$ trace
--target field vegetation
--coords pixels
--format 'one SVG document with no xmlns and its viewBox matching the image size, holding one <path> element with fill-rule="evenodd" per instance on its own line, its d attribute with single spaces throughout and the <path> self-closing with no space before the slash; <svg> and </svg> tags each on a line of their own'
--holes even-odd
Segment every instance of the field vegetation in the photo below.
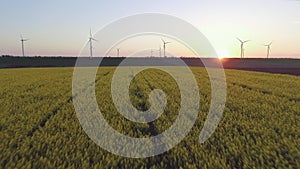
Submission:
<svg viewBox="0 0 300 169">
<path fill-rule="evenodd" d="M 72 101 L 72 84 L 73 68 L 48 68 L 4 69 L 0 70 L 0 168 L 64 168 L 68 167 L 75 168 L 300 168 L 300 77 L 288 75 L 281 75 L 233 70 L 226 70 L 227 84 L 227 100 L 225 110 L 222 119 L 213 135 L 203 145 L 198 142 L 200 133 L 209 109 L 211 95 L 210 82 L 205 68 L 190 67 L 199 85 L 200 103 L 200 110 L 195 124 L 185 139 L 172 149 L 160 155 L 148 158 L 134 159 L 114 155 L 98 146 L 85 134 L 77 118 Z M 146 110 L 150 107 L 148 96 L 151 91 L 157 88 L 163 90 L 167 97 L 167 106 L 164 113 L 156 120 L 150 123 L 136 123 L 128 120 L 118 113 L 112 101 L 110 93 L 110 86 L 115 67 L 100 67 L 95 82 L 97 100 L 102 113 L 110 125 L 121 133 L 133 137 L 149 137 L 161 133 L 173 124 L 177 117 L 180 106 L 180 93 L 177 84 L 170 75 L 157 69 L 148 69 L 136 75 L 130 85 L 130 98 L 133 105 L 140 110 Z"/>
</svg>

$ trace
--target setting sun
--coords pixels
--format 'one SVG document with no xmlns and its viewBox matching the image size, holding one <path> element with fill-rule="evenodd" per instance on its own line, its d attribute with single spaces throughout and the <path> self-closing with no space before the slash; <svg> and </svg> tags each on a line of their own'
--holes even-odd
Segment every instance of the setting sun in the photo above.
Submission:
<svg viewBox="0 0 300 169">
<path fill-rule="evenodd" d="M 224 58 L 228 58 L 229 56 L 229 52 L 226 50 L 217 50 L 217 57 L 221 60 Z"/>
</svg>

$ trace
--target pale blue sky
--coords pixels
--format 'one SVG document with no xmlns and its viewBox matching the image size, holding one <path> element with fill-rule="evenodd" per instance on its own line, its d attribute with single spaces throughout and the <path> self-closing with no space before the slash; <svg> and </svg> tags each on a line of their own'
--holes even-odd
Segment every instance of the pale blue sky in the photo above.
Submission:
<svg viewBox="0 0 300 169">
<path fill-rule="evenodd" d="M 31 39 L 26 44 L 26 51 L 27 55 L 57 55 L 76 56 L 87 40 L 90 27 L 97 30 L 113 20 L 126 16 L 134 14 L 148 12 L 163 13 L 176 16 L 189 22 L 198 28 L 210 41 L 217 51 L 221 51 L 224 55 L 239 56 L 239 44 L 235 37 L 253 40 L 245 46 L 246 50 L 246 55 L 250 57 L 259 56 L 265 56 L 266 50 L 261 44 L 274 41 L 271 53 L 273 57 L 300 57 L 300 1 L 286 0 L 215 0 L 161 1 L 157 0 L 147 1 L 129 0 L 131 1 L 112 0 L 108 1 L 94 0 L 85 1 L 81 0 L 56 0 L 46 1 L 28 0 L 24 1 L 14 0 L 9 0 L 5 1 L 1 1 L 0 20 L 1 25 L 0 34 L 0 55 L 4 54 L 21 55 L 19 39 L 21 32 L 25 38 Z"/>
</svg>

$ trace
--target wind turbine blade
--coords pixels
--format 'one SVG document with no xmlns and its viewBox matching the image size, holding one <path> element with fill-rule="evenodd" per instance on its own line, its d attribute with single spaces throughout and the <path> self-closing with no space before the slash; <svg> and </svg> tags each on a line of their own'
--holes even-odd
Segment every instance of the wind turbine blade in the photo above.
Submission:
<svg viewBox="0 0 300 169">
<path fill-rule="evenodd" d="M 240 39 L 238 37 L 237 40 L 241 42 L 242 43 L 244 42 Z"/>
<path fill-rule="evenodd" d="M 90 27 L 90 37 L 92 37 L 92 31 Z"/>
<path fill-rule="evenodd" d="M 246 43 L 252 40 L 247 40 L 242 43 Z"/>
<path fill-rule="evenodd" d="M 22 42 L 24 39 L 22 35 L 21 33 L 20 37 Z"/>
<path fill-rule="evenodd" d="M 166 42 L 162 39 L 161 39 L 165 45 Z"/>
</svg>

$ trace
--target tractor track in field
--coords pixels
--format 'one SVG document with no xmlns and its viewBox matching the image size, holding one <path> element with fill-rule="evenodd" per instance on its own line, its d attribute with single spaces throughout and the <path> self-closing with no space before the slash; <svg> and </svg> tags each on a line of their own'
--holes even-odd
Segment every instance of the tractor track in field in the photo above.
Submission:
<svg viewBox="0 0 300 169">
<path fill-rule="evenodd" d="M 45 127 L 46 123 L 52 118 L 56 115 L 61 108 L 68 103 L 70 103 L 71 102 L 73 97 L 71 95 L 67 100 L 67 101 L 62 103 L 51 111 L 51 113 L 50 113 L 43 118 L 38 124 L 39 125 L 34 126 L 27 134 L 28 137 L 30 137 L 34 135 L 34 133 L 38 131 L 40 127 L 41 128 Z"/>
<path fill-rule="evenodd" d="M 160 134 L 159 133 L 159 132 L 156 127 L 154 123 L 154 121 L 149 123 L 148 122 L 149 127 L 149 131 L 146 132 L 149 133 L 153 136 Z M 141 74 L 143 78 L 147 84 L 150 89 L 153 90 L 154 88 L 151 84 L 145 77 L 143 74 Z M 142 110 L 145 111 L 147 110 Z"/>
<path fill-rule="evenodd" d="M 22 98 L 22 97 L 26 97 L 24 95 L 24 93 L 28 93 L 35 90 L 39 88 L 45 87 L 45 86 L 50 84 L 47 82 L 43 82 L 45 83 L 39 83 L 36 85 L 29 85 L 29 87 L 24 89 L 21 90 L 23 91 L 19 91 L 20 96 L 19 94 L 18 96 Z M 0 99 L 2 99 L 6 98 L 9 93 L 13 93 L 15 92 L 7 91 L 0 91 Z M 62 76 L 57 79 L 61 78 L 66 79 L 69 77 L 63 76 Z M 54 83 L 58 82 L 58 80 L 56 81 L 51 82 L 54 84 Z M 34 84 L 36 83 L 31 83 Z M 12 91 L 14 91 L 13 89 Z"/>
<path fill-rule="evenodd" d="M 162 161 L 166 161 L 168 157 L 167 156 L 168 152 L 166 152 L 164 153 L 159 155 L 160 158 L 156 158 L 154 163 L 161 163 Z M 192 152 L 193 148 L 185 139 L 182 139 L 180 144 L 183 144 L 186 149 L 188 152 Z M 145 79 L 145 80 L 151 89 L 151 90 L 155 89 L 150 83 L 148 80 L 146 80 L 144 75 L 141 76 Z M 201 98 L 201 95 L 205 96 L 205 98 L 208 98 L 208 95 L 204 93 L 201 93 L 201 91 L 199 88 L 199 95 Z M 156 73 L 155 75 L 157 75 L 156 79 L 160 79 L 157 77 L 160 77 L 161 74 L 157 73 L 159 74 Z M 168 167 L 172 168 L 176 168 L 176 166 L 169 165 L 171 166 Z M 157 130 L 154 124 L 155 123 L 151 123 L 153 124 L 153 128 L 156 130 Z M 156 135 L 161 133 L 158 130 Z M 197 126 L 195 126 L 196 122 L 191 130 L 195 127 Z M 152 74 L 147 76 L 152 77 L 154 76 L 150 76 L 154 74 Z M 164 85 L 160 83 L 159 83 L 160 86 Z M 191 119 L 193 117 L 187 116 Z M 210 102 L 210 100 L 207 101 Z M 151 167 L 150 165 L 149 168 Z M 200 109 L 199 110 L 200 112 Z"/>
<path fill-rule="evenodd" d="M 230 85 L 231 85 L 243 88 L 244 89 L 260 93 L 266 95 L 272 95 L 277 97 L 286 99 L 290 101 L 291 102 L 300 102 L 300 98 L 290 98 L 290 97 L 278 94 L 276 94 L 276 93 L 265 90 L 260 89 L 253 87 L 252 87 L 248 85 L 238 83 L 234 82 L 227 82 L 227 86 Z M 218 78 L 213 78 L 212 80 L 222 81 L 222 79 Z"/>
<path fill-rule="evenodd" d="M 153 121 L 148 123 L 149 127 L 148 131 L 147 132 L 148 134 L 149 132 L 151 136 L 155 136 L 160 134 L 159 130 L 157 128 L 154 123 L 155 121 L 155 120 Z M 151 162 L 148 162 L 147 168 L 151 168 L 151 165 L 148 164 L 154 163 L 158 164 L 162 163 L 163 159 L 164 158 L 155 158 L 154 160 L 153 158 Z M 151 85 L 151 81 L 150 83 L 143 74 L 141 74 L 143 78 L 147 84 L 150 89 L 153 90 L 155 89 L 154 86 Z M 153 145 L 155 145 L 158 143 L 154 142 L 153 141 Z M 149 161 L 152 159 L 148 159 Z M 163 145 L 162 145 L 160 146 L 165 146 Z M 161 156 L 163 156 L 162 154 Z"/>
<path fill-rule="evenodd" d="M 57 115 L 59 110 L 65 105 L 72 102 L 72 101 L 76 96 L 77 98 L 77 95 L 73 96 L 73 95 L 69 97 L 66 101 L 62 103 L 58 106 L 56 108 L 52 109 L 51 113 L 50 113 L 46 116 L 35 126 L 27 133 L 27 136 L 30 137 L 34 135 L 34 133 L 35 133 L 40 129 L 38 128 L 42 128 L 45 127 L 46 123 L 50 120 L 56 115 Z M 88 87 L 92 86 L 93 85 L 99 81 L 99 78 L 98 78 L 93 82 L 91 83 L 81 91 L 83 92 L 88 89 Z M 105 76 L 109 74 L 111 72 L 107 72 L 103 75 Z M 68 94 L 67 92 L 66 94 Z"/>
<path fill-rule="evenodd" d="M 234 82 L 229 84 L 231 84 L 231 85 L 240 87 L 244 89 L 260 93 L 266 95 L 270 95 L 275 96 L 280 98 L 284 98 L 287 99 L 292 102 L 300 102 L 300 98 L 290 98 L 286 96 L 282 95 L 278 95 L 278 94 L 272 92 L 259 89 L 243 84 L 239 84 Z"/>
<path fill-rule="evenodd" d="M 241 87 L 241 88 L 249 90 L 258 92 L 263 94 L 270 95 L 275 95 L 271 92 L 267 91 L 253 88 L 253 87 L 243 84 L 239 84 L 234 82 L 229 84 L 232 84 L 230 85 Z M 283 97 L 285 96 L 281 96 L 279 97 Z"/>
</svg>

